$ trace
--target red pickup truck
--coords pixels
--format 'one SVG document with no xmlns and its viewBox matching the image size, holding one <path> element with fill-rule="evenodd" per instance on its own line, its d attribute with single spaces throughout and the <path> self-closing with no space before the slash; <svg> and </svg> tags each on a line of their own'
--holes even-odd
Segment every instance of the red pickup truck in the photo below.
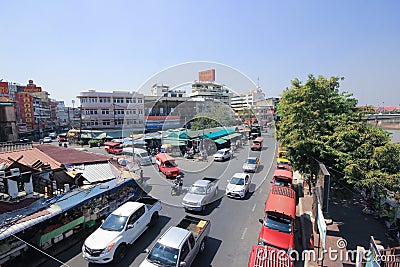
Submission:
<svg viewBox="0 0 400 267">
<path fill-rule="evenodd" d="M 123 148 L 120 143 L 112 142 L 106 142 L 104 143 L 105 149 L 108 153 L 118 155 L 116 154 L 121 154 L 123 150 Z"/>
<path fill-rule="evenodd" d="M 158 153 L 156 157 L 156 164 L 160 172 L 164 173 L 167 178 L 172 178 L 177 176 L 180 174 L 180 170 L 177 165 L 174 158 L 170 156 L 166 153 Z"/>
</svg>

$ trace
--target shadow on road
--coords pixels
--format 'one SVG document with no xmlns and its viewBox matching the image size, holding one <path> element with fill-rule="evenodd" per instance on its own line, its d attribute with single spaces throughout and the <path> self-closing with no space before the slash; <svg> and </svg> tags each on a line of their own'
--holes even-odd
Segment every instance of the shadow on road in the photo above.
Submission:
<svg viewBox="0 0 400 267">
<path fill-rule="evenodd" d="M 209 236 L 207 238 L 205 251 L 201 254 L 198 254 L 191 266 L 194 267 L 210 267 L 212 266 L 212 262 L 218 250 L 222 243 L 222 241 Z"/>
</svg>

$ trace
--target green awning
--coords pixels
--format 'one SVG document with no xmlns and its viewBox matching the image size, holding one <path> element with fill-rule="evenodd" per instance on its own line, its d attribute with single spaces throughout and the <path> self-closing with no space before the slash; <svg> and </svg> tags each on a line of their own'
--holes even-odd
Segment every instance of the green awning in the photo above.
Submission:
<svg viewBox="0 0 400 267">
<path fill-rule="evenodd" d="M 234 129 L 232 129 L 226 128 L 228 129 L 224 129 L 217 132 L 213 132 L 208 134 L 205 134 L 205 137 L 211 139 L 217 139 L 232 133 L 234 132 Z"/>
<path fill-rule="evenodd" d="M 227 142 L 228 141 L 222 138 L 220 138 L 213 141 L 218 144 L 222 144 Z"/>
<path fill-rule="evenodd" d="M 222 137 L 222 139 L 228 140 L 238 137 L 242 136 L 242 134 L 238 133 L 234 133 L 230 134 L 226 136 Z"/>
</svg>

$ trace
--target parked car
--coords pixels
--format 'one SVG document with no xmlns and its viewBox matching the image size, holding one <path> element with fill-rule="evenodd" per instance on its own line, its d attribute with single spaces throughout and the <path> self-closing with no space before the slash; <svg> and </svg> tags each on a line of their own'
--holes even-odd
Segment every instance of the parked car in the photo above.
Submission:
<svg viewBox="0 0 400 267">
<path fill-rule="evenodd" d="M 53 140 L 57 138 L 57 133 L 53 132 L 49 134 L 49 137 L 53 139 Z"/>
<path fill-rule="evenodd" d="M 257 157 L 248 157 L 245 161 L 243 165 L 243 171 L 246 172 L 256 172 L 259 166 L 259 158 Z"/>
<path fill-rule="evenodd" d="M 128 245 L 133 243 L 148 227 L 156 224 L 161 208 L 161 203 L 160 201 L 150 197 L 144 197 L 135 202 L 127 202 L 111 213 L 104 221 L 101 226 L 86 239 L 82 247 L 82 256 L 88 261 L 94 263 L 107 263 L 112 261 L 117 262 L 121 261 L 126 254 Z"/>
<path fill-rule="evenodd" d="M 206 205 L 213 201 L 218 193 L 218 189 L 219 181 L 218 179 L 214 178 L 205 177 L 205 178 L 196 181 L 190 188 L 188 192 L 184 197 L 182 204 L 185 210 L 204 211 L 206 207 Z"/>
<path fill-rule="evenodd" d="M 207 236 L 209 235 L 211 224 L 209 220 L 207 220 L 189 216 L 185 216 L 175 227 L 170 227 L 157 241 L 154 245 L 151 250 L 145 250 L 148 254 L 145 260 L 140 265 L 140 267 L 156 267 L 160 266 L 177 267 L 185 266 L 190 267 L 198 253 L 202 253 L 205 249 Z"/>
<path fill-rule="evenodd" d="M 180 170 L 177 165 L 174 158 L 165 153 L 158 153 L 156 157 L 156 165 L 159 171 L 163 173 L 164 173 L 167 178 L 173 178 L 179 175 L 180 174 Z"/>
<path fill-rule="evenodd" d="M 232 178 L 228 180 L 228 184 L 226 188 L 226 193 L 225 191 L 226 196 L 236 198 L 244 198 L 249 190 L 251 181 L 250 182 L 250 178 L 249 174 L 243 173 L 235 173 Z"/>
<path fill-rule="evenodd" d="M 126 147 L 124 147 L 122 151 L 122 153 L 125 157 L 127 160 L 132 159 L 139 163 L 141 165 L 151 165 L 152 163 L 152 157 L 146 150 L 138 148 Z"/>
<path fill-rule="evenodd" d="M 43 143 L 51 143 L 52 142 L 52 138 L 50 137 L 44 137 L 43 139 Z"/>
<path fill-rule="evenodd" d="M 118 155 L 122 153 L 123 149 L 121 143 L 115 142 L 105 142 L 104 145 L 105 149 L 108 153 Z"/>
<path fill-rule="evenodd" d="M 228 148 L 224 149 L 221 149 L 216 152 L 213 157 L 214 157 L 214 161 L 224 161 L 230 159 L 232 157 L 232 153 L 231 153 L 230 149 L 226 149 Z"/>
</svg>

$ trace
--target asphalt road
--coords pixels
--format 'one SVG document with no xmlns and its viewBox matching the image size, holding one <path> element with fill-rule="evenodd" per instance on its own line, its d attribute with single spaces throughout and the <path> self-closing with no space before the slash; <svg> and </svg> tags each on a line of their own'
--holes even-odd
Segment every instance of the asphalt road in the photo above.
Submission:
<svg viewBox="0 0 400 267">
<path fill-rule="evenodd" d="M 200 171 L 185 173 L 185 183 L 191 183 L 204 176 L 218 177 L 220 179 L 219 194 L 220 198 L 208 205 L 205 213 L 193 213 L 193 215 L 209 219 L 211 223 L 211 230 L 207 243 L 205 253 L 198 256 L 192 265 L 193 267 L 224 266 L 240 267 L 247 266 L 251 246 L 257 244 L 258 236 L 261 226 L 258 219 L 263 217 L 263 210 L 270 186 L 270 181 L 272 174 L 271 167 L 274 163 L 276 150 L 276 143 L 270 132 L 264 136 L 264 149 L 260 152 L 251 152 L 248 145 L 236 151 L 234 158 L 225 162 L 213 162 L 206 168 Z M 160 214 L 160 220 L 156 226 L 148 230 L 129 248 L 127 256 L 118 266 L 139 266 L 147 254 L 142 252 L 153 245 L 159 236 L 171 226 L 175 225 L 186 215 L 182 207 L 165 204 Z M 242 172 L 242 164 L 247 156 L 259 156 L 261 160 L 261 165 L 257 173 L 252 174 L 252 180 L 251 191 L 244 200 L 239 200 L 222 197 L 228 180 L 235 172 Z M 98 266 L 89 263 L 82 258 L 81 251 L 83 240 L 56 257 L 68 266 Z M 159 175 L 152 166 L 148 166 L 143 169 L 146 176 Z M 62 264 L 50 260 L 40 266 L 58 266 Z M 112 263 L 102 266 L 114 266 Z"/>
</svg>

